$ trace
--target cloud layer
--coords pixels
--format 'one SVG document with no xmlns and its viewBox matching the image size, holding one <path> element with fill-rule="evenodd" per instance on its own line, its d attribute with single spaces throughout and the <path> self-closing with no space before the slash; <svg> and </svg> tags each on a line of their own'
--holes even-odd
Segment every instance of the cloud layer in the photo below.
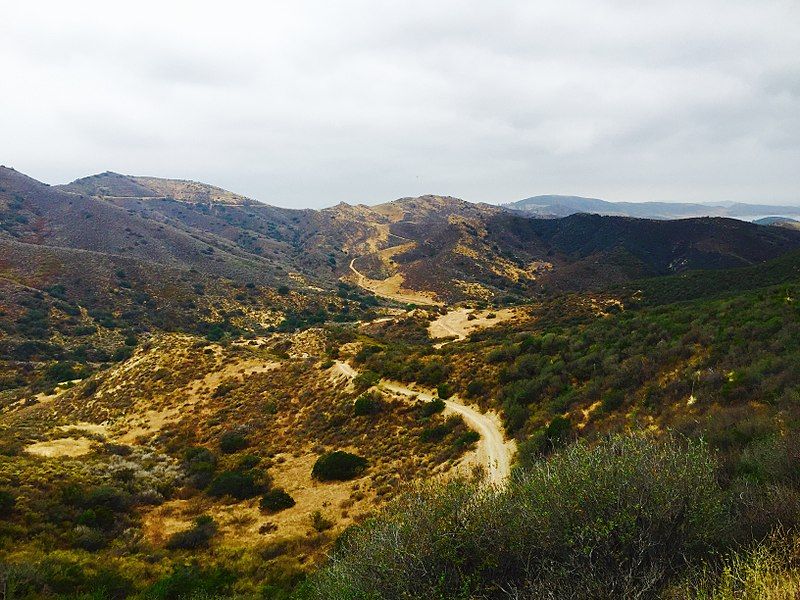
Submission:
<svg viewBox="0 0 800 600">
<path fill-rule="evenodd" d="M 443 1 L 394 1 L 150 2 L 131 3 L 35 1 L 5 5 L 0 23 L 0 123 L 0 161 L 53 184 L 103 170 L 206 181 L 277 205 L 323 207 L 340 201 L 372 203 L 427 192 L 454 195 L 477 201 L 505 202 L 540 193 L 581 194 L 617 200 L 800 202 L 800 5 L 796 1 L 748 0 Z"/>
</svg>

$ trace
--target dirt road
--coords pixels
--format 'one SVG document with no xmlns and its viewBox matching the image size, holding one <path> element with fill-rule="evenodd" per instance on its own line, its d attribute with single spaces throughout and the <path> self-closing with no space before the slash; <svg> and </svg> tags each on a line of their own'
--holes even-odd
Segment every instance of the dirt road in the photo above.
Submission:
<svg viewBox="0 0 800 600">
<path fill-rule="evenodd" d="M 378 296 L 403 303 L 430 306 L 438 306 L 442 304 L 421 293 L 416 293 L 410 290 L 402 290 L 403 279 L 401 275 L 397 274 L 384 280 L 374 280 L 369 278 L 356 269 L 355 262 L 358 258 L 353 258 L 349 264 L 349 268 L 356 276 L 356 282 L 358 286 L 370 291 Z"/>
<path fill-rule="evenodd" d="M 505 441 L 499 419 L 496 415 L 482 413 L 474 408 L 460 403 L 455 396 L 445 401 L 446 413 L 457 414 L 462 417 L 469 428 L 475 431 L 481 436 L 477 444 L 476 457 L 486 470 L 488 483 L 498 486 L 503 485 L 508 479 L 510 475 L 510 465 L 514 447 L 512 442 Z M 382 381 L 379 385 L 380 389 L 409 397 L 415 397 L 424 401 L 430 401 L 435 397 L 428 393 L 409 388 L 401 383 Z M 335 366 L 336 372 L 351 378 L 357 375 L 356 371 L 348 364 L 342 361 L 336 361 Z"/>
</svg>

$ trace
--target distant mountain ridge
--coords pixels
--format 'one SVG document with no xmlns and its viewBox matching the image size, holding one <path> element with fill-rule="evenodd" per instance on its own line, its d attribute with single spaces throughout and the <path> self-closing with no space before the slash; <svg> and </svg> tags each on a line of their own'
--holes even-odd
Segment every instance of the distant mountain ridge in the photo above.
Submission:
<svg viewBox="0 0 800 600">
<path fill-rule="evenodd" d="M 655 202 L 613 202 L 600 199 L 575 196 L 549 195 L 540 195 L 501 205 L 505 209 L 523 212 L 534 216 L 550 218 L 564 217 L 581 212 L 598 214 L 606 216 L 622 216 L 657 219 L 670 219 L 704 217 L 724 217 L 750 219 L 767 215 L 790 217 L 800 217 L 800 206 L 787 206 L 740 203 L 720 204 Z"/>
<path fill-rule="evenodd" d="M 356 285 L 356 276 L 413 292 L 420 292 L 444 302 L 519 300 L 551 291 L 596 289 L 637 278 L 701 269 L 754 265 L 800 248 L 800 232 L 784 227 L 768 227 L 727 218 L 692 218 L 670 221 L 589 214 L 608 204 L 601 200 L 577 202 L 571 216 L 547 219 L 538 214 L 437 195 L 403 198 L 373 206 L 340 204 L 321 210 L 297 210 L 274 207 L 204 183 L 104 173 L 51 187 L 11 169 L 0 167 L 0 236 L 7 265 L 19 282 L 32 287 L 60 284 L 59 272 L 45 269 L 25 277 L 25 265 L 36 261 L 44 266 L 50 256 L 104 276 L 106 290 L 116 285 L 115 269 L 106 266 L 130 259 L 149 266 L 148 282 L 170 281 L 178 271 L 194 284 L 197 278 L 229 281 L 240 289 L 247 284 L 266 289 L 291 288 L 306 297 L 339 297 L 340 285 Z"/>
</svg>

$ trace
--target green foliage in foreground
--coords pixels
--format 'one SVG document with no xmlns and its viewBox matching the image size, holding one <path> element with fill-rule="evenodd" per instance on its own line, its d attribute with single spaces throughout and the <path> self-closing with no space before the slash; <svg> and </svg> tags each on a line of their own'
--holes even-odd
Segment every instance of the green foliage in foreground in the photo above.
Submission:
<svg viewBox="0 0 800 600">
<path fill-rule="evenodd" d="M 689 564 L 699 564 L 734 542 L 728 532 L 737 530 L 735 503 L 719 481 L 716 463 L 704 443 L 671 437 L 660 441 L 644 435 L 619 435 L 594 446 L 579 442 L 541 461 L 502 490 L 463 480 L 425 487 L 401 499 L 379 517 L 344 533 L 329 564 L 308 582 L 301 595 L 306 598 L 331 600 L 461 598 L 620 598 L 653 597 L 684 572 Z"/>
</svg>

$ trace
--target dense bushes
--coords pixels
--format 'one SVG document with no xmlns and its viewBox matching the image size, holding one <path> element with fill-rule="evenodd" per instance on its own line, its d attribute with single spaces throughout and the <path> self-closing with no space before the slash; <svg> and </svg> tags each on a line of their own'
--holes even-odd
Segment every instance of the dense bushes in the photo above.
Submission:
<svg viewBox="0 0 800 600">
<path fill-rule="evenodd" d="M 226 569 L 219 567 L 204 569 L 195 564 L 177 567 L 169 574 L 147 588 L 141 595 L 144 600 L 166 600 L 196 598 L 217 598 L 227 596 L 235 580 L 235 575 Z"/>
<path fill-rule="evenodd" d="M 380 516 L 344 534 L 330 564 L 311 581 L 306 591 L 308 598 L 342 599 L 447 598 L 632 598 L 651 594 L 689 561 L 703 558 L 724 543 L 727 513 L 724 492 L 717 481 L 714 462 L 703 444 L 672 438 L 661 442 L 640 435 L 614 437 L 593 448 L 581 442 L 557 453 L 548 461 L 538 463 L 501 491 L 463 480 L 425 487 L 404 497 Z"/>
<path fill-rule="evenodd" d="M 372 371 L 365 371 L 357 375 L 353 380 L 353 384 L 356 390 L 360 392 L 367 390 L 377 384 L 381 377 L 376 373 Z"/>
<path fill-rule="evenodd" d="M 362 457 L 343 451 L 334 451 L 318 458 L 313 467 L 312 472 L 313 477 L 322 481 L 340 480 L 340 481 L 352 479 L 366 469 L 367 465 L 367 461 Z"/>
</svg>

